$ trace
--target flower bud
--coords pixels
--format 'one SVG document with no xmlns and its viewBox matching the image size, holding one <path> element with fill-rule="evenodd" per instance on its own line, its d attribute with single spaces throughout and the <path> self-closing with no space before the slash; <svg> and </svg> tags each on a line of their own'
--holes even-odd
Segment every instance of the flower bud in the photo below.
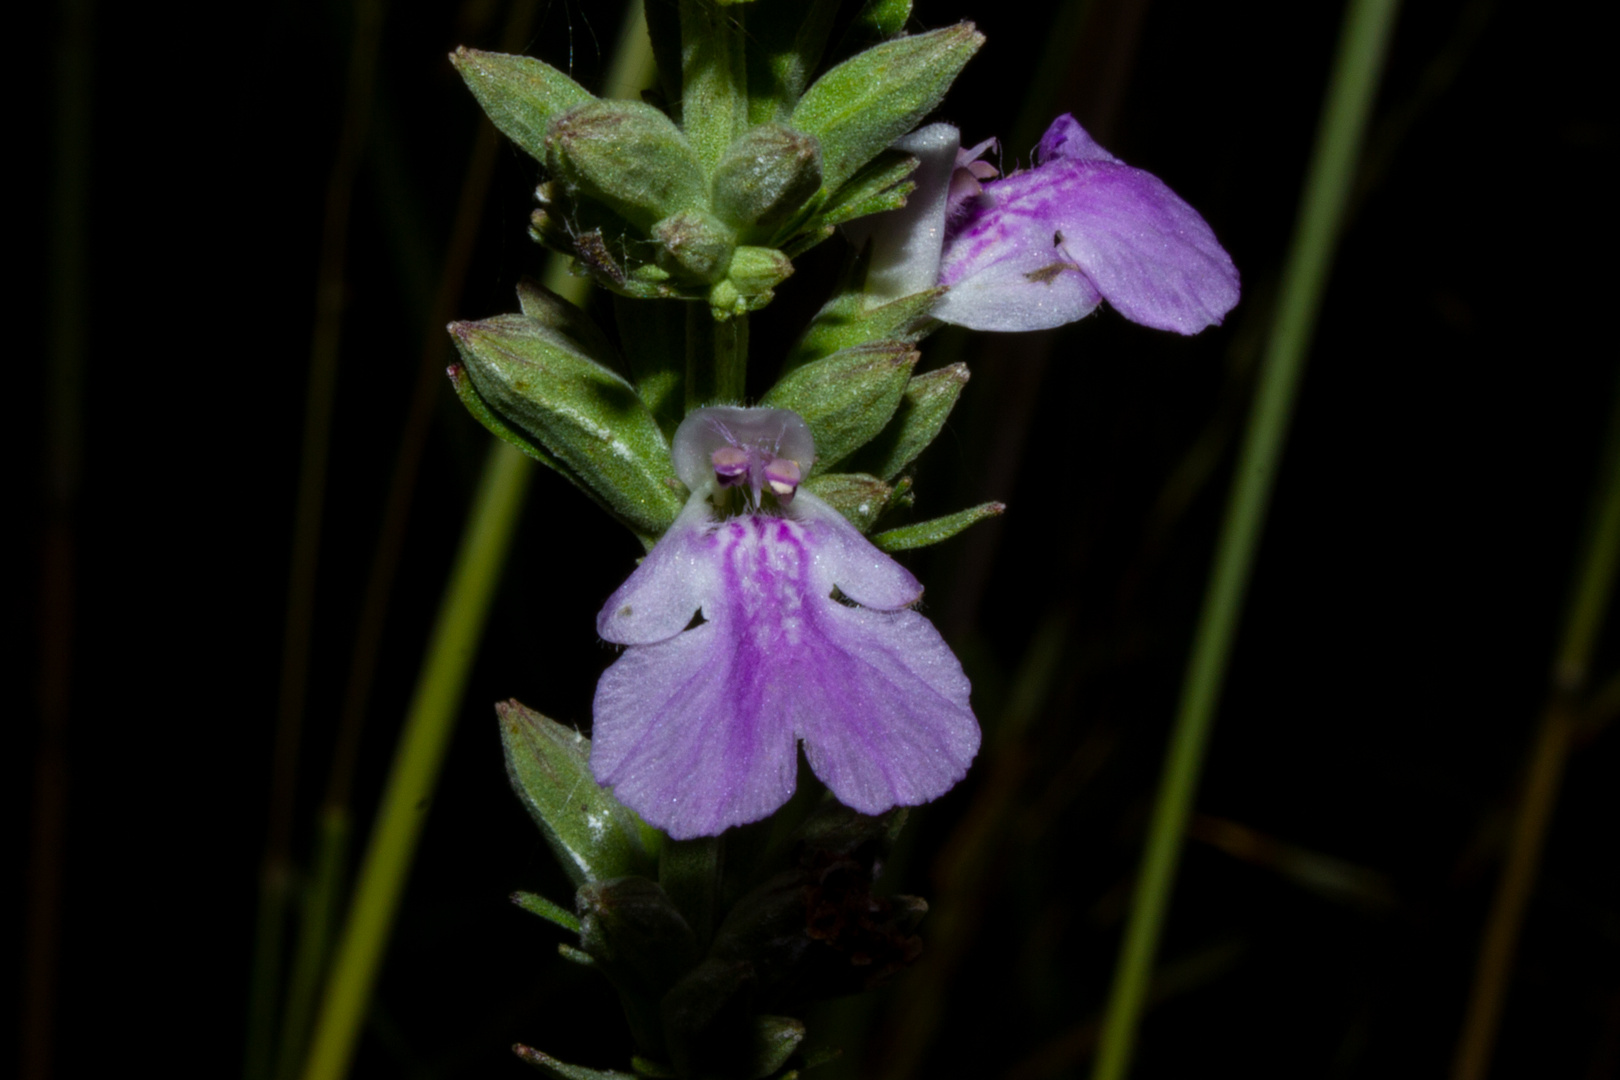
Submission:
<svg viewBox="0 0 1620 1080">
<path fill-rule="evenodd" d="M 733 142 L 718 165 L 711 182 L 711 203 L 716 213 L 739 227 L 750 227 L 764 236 L 788 221 L 822 186 L 820 151 L 816 138 L 780 125 L 768 124 L 752 128 Z"/>
<path fill-rule="evenodd" d="M 736 249 L 726 276 L 743 296 L 756 296 L 766 294 L 793 273 L 793 264 L 783 253 L 773 248 L 744 246 Z"/>
<path fill-rule="evenodd" d="M 682 271 L 706 284 L 712 284 L 725 276 L 732 261 L 735 239 L 730 230 L 711 215 L 701 210 L 686 210 L 658 221 L 650 231 L 662 248 L 661 262 L 674 274 Z"/>
<path fill-rule="evenodd" d="M 676 213 L 702 205 L 704 192 L 701 166 L 682 132 L 666 115 L 651 106 L 630 102 L 597 102 L 567 111 L 552 121 L 546 140 L 548 166 L 571 202 L 597 202 L 643 230 Z"/>
<path fill-rule="evenodd" d="M 488 408 L 534 438 L 554 460 L 548 462 L 597 499 L 643 537 L 657 537 L 678 514 L 682 503 L 668 484 L 672 477 L 667 443 L 655 419 L 627 381 L 589 355 L 579 341 L 529 315 L 505 315 L 477 322 L 458 322 L 449 326 L 473 389 Z"/>
</svg>

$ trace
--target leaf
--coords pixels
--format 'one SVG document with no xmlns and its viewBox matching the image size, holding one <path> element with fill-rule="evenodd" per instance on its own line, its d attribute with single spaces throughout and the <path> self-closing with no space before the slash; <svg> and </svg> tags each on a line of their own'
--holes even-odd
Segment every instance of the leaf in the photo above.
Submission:
<svg viewBox="0 0 1620 1080">
<path fill-rule="evenodd" d="M 872 543 L 885 552 L 895 552 L 929 546 L 950 538 L 976 523 L 999 516 L 1007 509 L 1003 503 L 989 502 L 954 514 L 885 531 L 871 537 Z"/>
<path fill-rule="evenodd" d="M 942 100 L 951 83 L 985 40 L 969 22 L 935 31 L 896 39 L 873 47 L 830 69 L 807 90 L 792 112 L 791 126 L 817 137 L 822 144 L 824 184 L 833 192 L 894 140 L 909 131 Z"/>
<path fill-rule="evenodd" d="M 574 882 L 587 883 L 634 874 L 656 873 L 656 860 L 643 844 L 641 820 L 597 784 L 589 769 L 589 740 L 574 730 L 557 723 L 513 700 L 496 705 L 508 772 L 513 787 Z"/>
<path fill-rule="evenodd" d="M 937 438 L 969 376 L 966 364 L 957 363 L 912 377 L 907 386 L 894 418 L 875 439 L 855 455 L 851 467 L 888 480 L 893 479 Z"/>
<path fill-rule="evenodd" d="M 449 58 L 496 127 L 527 153 L 539 161 L 545 161 L 545 138 L 551 118 L 568 109 L 595 101 L 595 97 L 566 75 L 536 59 L 524 56 L 487 52 L 461 47 Z"/>
<path fill-rule="evenodd" d="M 844 349 L 787 373 L 759 402 L 765 407 L 790 409 L 803 416 L 815 440 L 817 459 L 810 475 L 829 469 L 881 432 L 898 407 L 913 368 L 920 355 L 904 342 L 886 341 Z"/>
</svg>

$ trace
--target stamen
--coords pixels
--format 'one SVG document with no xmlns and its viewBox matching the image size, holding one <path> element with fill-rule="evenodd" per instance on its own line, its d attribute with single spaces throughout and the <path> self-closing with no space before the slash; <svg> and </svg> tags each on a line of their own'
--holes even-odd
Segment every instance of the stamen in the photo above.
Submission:
<svg viewBox="0 0 1620 1080">
<path fill-rule="evenodd" d="M 771 458 L 764 467 L 764 476 L 766 484 L 782 503 L 790 502 L 801 481 L 802 475 L 799 464 L 795 461 L 785 458 Z"/>
<path fill-rule="evenodd" d="M 749 452 L 743 447 L 730 445 L 717 448 L 711 455 L 711 460 L 715 474 L 722 486 L 732 486 L 741 482 L 746 478 L 749 471 Z"/>
</svg>

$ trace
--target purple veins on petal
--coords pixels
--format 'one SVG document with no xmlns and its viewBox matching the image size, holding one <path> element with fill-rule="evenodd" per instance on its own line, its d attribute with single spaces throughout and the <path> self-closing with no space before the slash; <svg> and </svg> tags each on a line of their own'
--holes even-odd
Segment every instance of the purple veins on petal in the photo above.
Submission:
<svg viewBox="0 0 1620 1080">
<path fill-rule="evenodd" d="M 1039 143 L 1036 167 L 983 185 L 982 193 L 953 218 L 946 237 L 939 282 L 951 288 L 932 313 L 944 321 L 984 330 L 1030 330 L 1054 327 L 1086 316 L 1105 299 L 1126 317 L 1147 326 L 1190 334 L 1219 323 L 1239 299 L 1239 275 L 1202 216 L 1154 176 L 1123 164 L 1098 145 L 1070 115 L 1056 119 Z"/>
<path fill-rule="evenodd" d="M 932 800 L 960 781 L 979 746 L 979 730 L 969 705 L 969 685 L 956 659 L 930 622 L 909 607 L 923 592 L 915 577 L 866 541 L 838 512 L 805 490 L 770 513 L 755 505 L 747 512 L 720 521 L 708 498 L 718 484 L 705 484 L 649 556 L 605 605 L 597 623 L 603 638 L 631 646 L 604 674 L 596 690 L 591 763 L 596 778 L 643 818 L 676 838 L 716 834 L 728 827 L 761 819 L 783 804 L 794 791 L 799 740 L 814 771 L 843 803 L 866 814 Z M 833 599 L 835 588 L 856 605 Z M 698 610 L 705 621 L 689 626 Z"/>
</svg>

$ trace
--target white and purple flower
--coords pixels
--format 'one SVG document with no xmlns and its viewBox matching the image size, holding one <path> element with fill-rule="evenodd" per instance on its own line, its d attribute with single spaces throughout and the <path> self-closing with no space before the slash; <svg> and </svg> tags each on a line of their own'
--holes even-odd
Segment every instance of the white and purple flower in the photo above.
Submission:
<svg viewBox="0 0 1620 1080">
<path fill-rule="evenodd" d="M 630 647 L 602 676 L 595 695 L 591 764 L 596 779 L 649 822 L 677 839 L 709 835 L 768 816 L 793 794 L 801 739 L 811 768 L 841 802 L 867 815 L 933 800 L 962 779 L 980 744 L 980 731 L 969 705 L 969 684 L 955 656 L 929 621 L 910 608 L 923 593 L 915 577 L 869 543 L 838 511 L 797 485 L 815 458 L 811 435 L 799 415 L 785 410 L 714 407 L 693 411 L 676 432 L 673 455 L 677 472 L 693 493 L 684 510 L 635 572 L 607 601 L 596 623 L 602 638 Z"/>
<path fill-rule="evenodd" d="M 1191 335 L 1220 322 L 1240 298 L 1238 271 L 1201 215 L 1152 174 L 1126 165 L 1099 146 L 1069 114 L 1052 122 L 1036 150 L 1034 167 L 983 183 L 995 171 L 979 159 L 989 142 L 961 151 L 957 129 L 941 123 L 920 129 L 895 145 L 919 158 L 917 189 L 907 207 L 868 227 L 875 241 L 868 290 L 881 301 L 937 285 L 949 288 L 931 312 L 936 319 L 978 330 L 1019 331 L 1046 329 L 1084 318 L 1106 300 L 1126 318 L 1147 326 Z"/>
</svg>

